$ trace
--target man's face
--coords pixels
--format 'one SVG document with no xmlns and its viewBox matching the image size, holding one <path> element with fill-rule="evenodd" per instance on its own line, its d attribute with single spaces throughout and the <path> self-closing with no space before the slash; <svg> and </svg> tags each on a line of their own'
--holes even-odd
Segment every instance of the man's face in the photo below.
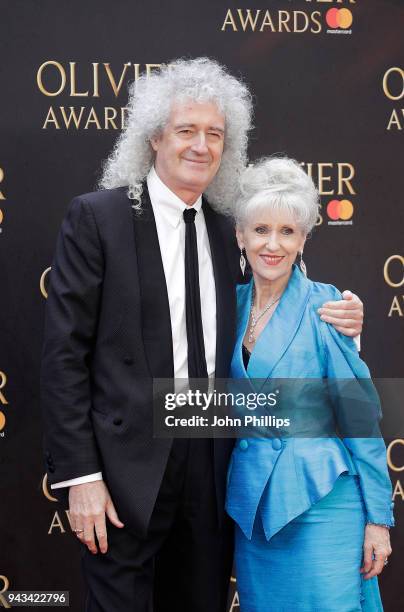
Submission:
<svg viewBox="0 0 404 612">
<path fill-rule="evenodd" d="M 162 133 L 151 141 L 152 147 L 156 151 L 155 168 L 161 180 L 186 203 L 194 203 L 198 196 L 207 188 L 219 169 L 224 143 L 225 119 L 214 103 L 199 103 L 190 101 L 173 105 L 168 121 Z"/>
</svg>

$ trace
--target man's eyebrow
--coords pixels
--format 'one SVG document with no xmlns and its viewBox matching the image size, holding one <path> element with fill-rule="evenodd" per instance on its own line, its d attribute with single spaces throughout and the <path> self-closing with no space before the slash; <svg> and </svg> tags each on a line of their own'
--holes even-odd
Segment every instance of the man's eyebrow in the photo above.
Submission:
<svg viewBox="0 0 404 612">
<path fill-rule="evenodd" d="M 188 123 L 190 124 L 180 124 L 174 125 L 174 129 L 194 128 L 196 127 L 196 124 Z M 224 134 L 225 130 L 223 128 L 216 126 L 211 126 L 207 129 L 217 131 L 223 134 Z"/>
</svg>

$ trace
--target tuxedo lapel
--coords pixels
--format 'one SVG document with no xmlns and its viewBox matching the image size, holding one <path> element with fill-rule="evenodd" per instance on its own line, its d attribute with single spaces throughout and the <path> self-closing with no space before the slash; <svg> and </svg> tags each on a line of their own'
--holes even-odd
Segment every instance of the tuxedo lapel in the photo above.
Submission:
<svg viewBox="0 0 404 612">
<path fill-rule="evenodd" d="M 235 284 L 227 258 L 227 250 L 226 246 L 229 241 L 228 233 L 230 229 L 225 219 L 211 209 L 207 202 L 203 199 L 203 210 L 211 252 L 216 294 L 216 349 L 215 372 L 216 378 L 227 378 L 229 374 L 229 366 L 234 345 L 235 333 L 235 313 L 236 309 Z M 233 439 L 213 439 L 213 445 L 216 495 L 219 512 L 219 520 L 221 523 L 221 510 L 225 504 L 225 476 L 233 445 Z"/>
<path fill-rule="evenodd" d="M 248 376 L 244 364 L 242 352 L 243 341 L 247 328 L 249 322 L 251 306 L 253 282 L 251 279 L 248 285 L 239 285 L 237 292 L 237 326 L 236 335 L 237 335 L 234 353 L 232 358 L 231 373 L 232 378 L 240 379 Z"/>
<path fill-rule="evenodd" d="M 174 372 L 172 336 L 170 312 L 166 282 L 155 220 L 146 183 L 144 182 L 142 196 L 142 210 L 140 214 L 133 210 L 133 219 L 138 266 L 141 301 L 142 327 L 143 340 L 147 361 L 152 378 L 174 378 Z"/>
<path fill-rule="evenodd" d="M 216 347 L 216 361 L 215 366 L 216 378 L 223 378 L 228 376 L 228 368 L 234 344 L 235 330 L 235 289 L 234 282 L 228 262 L 226 244 L 230 240 L 226 234 L 229 230 L 228 226 L 223 223 L 224 219 L 212 209 L 207 202 L 203 199 L 203 209 L 211 252 L 216 292 L 216 318 L 217 324 Z"/>
</svg>

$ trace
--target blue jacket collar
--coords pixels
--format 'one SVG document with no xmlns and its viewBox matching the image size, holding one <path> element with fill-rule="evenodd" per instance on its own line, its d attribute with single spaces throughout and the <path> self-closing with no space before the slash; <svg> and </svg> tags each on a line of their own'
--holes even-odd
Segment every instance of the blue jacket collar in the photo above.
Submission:
<svg viewBox="0 0 404 612">
<path fill-rule="evenodd" d="M 297 266 L 293 265 L 292 273 L 287 286 L 273 315 L 259 337 L 252 352 L 247 371 L 244 370 L 242 355 L 242 344 L 249 320 L 252 296 L 253 280 L 247 285 L 240 286 L 238 293 L 238 310 L 239 320 L 235 355 L 233 376 L 248 376 L 254 378 L 266 378 L 272 375 L 273 371 L 292 341 L 299 327 L 311 292 L 312 282 L 305 277 Z"/>
</svg>

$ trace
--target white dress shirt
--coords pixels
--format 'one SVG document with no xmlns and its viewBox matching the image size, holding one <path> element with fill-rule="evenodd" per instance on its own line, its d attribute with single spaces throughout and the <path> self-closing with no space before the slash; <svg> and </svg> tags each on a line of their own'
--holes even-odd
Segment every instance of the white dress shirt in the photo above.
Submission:
<svg viewBox="0 0 404 612">
<path fill-rule="evenodd" d="M 188 371 L 185 290 L 185 225 L 182 212 L 189 207 L 163 183 L 153 167 L 146 180 L 155 219 L 167 289 L 172 332 L 174 375 L 176 379 L 188 379 Z M 197 211 L 195 222 L 197 241 L 202 322 L 207 370 L 210 376 L 214 375 L 216 351 L 216 293 L 210 248 L 202 206 L 201 195 L 192 206 Z M 103 479 L 101 472 L 53 484 L 50 488 L 55 489 Z"/>
</svg>

